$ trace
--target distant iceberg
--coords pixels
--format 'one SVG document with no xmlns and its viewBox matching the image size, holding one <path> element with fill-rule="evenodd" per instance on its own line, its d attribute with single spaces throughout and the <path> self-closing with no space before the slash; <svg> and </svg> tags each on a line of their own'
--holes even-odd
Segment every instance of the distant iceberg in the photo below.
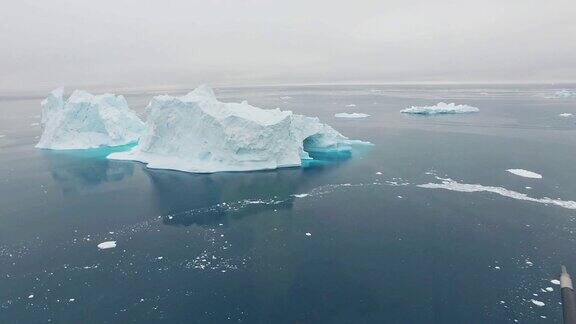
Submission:
<svg viewBox="0 0 576 324">
<path fill-rule="evenodd" d="M 542 178 L 542 175 L 538 174 L 538 173 L 522 169 L 507 169 L 506 171 L 515 175 L 527 178 L 540 179 Z"/>
<path fill-rule="evenodd" d="M 312 118 L 277 109 L 263 109 L 244 103 L 225 103 L 217 100 L 211 88 L 202 86 L 184 96 L 178 97 L 163 95 L 154 97 L 146 109 L 146 129 L 137 146 L 130 151 L 113 153 L 107 158 L 118 160 L 131 160 L 145 162 L 149 168 L 168 169 L 200 173 L 208 173 L 224 171 L 245 171 L 271 169 L 302 165 L 302 160 L 310 159 L 309 153 L 335 153 L 350 152 L 353 145 L 366 145 L 371 143 L 348 139 L 331 127 L 320 122 L 318 118 Z"/>
<path fill-rule="evenodd" d="M 453 103 L 447 103 L 441 102 L 433 106 L 413 106 L 409 108 L 404 109 L 400 111 L 401 113 L 414 114 L 426 115 L 449 114 L 453 114 L 470 113 L 479 112 L 478 108 L 466 105 L 457 105 Z"/>
<path fill-rule="evenodd" d="M 41 121 L 43 132 L 36 148 L 61 150 L 72 149 L 84 149 L 97 148 L 103 146 L 119 146 L 137 142 L 140 135 L 144 130 L 144 124 L 138 117 L 134 111 L 130 110 L 124 97 L 111 94 L 93 95 L 84 91 L 77 90 L 65 101 L 63 94 L 63 88 L 55 90 L 41 103 L 42 109 Z"/>
<path fill-rule="evenodd" d="M 574 115 L 571 113 L 561 113 L 557 116 L 564 117 L 570 117 Z"/>
<path fill-rule="evenodd" d="M 334 116 L 337 118 L 365 118 L 370 116 L 369 114 L 361 113 L 336 113 Z"/>
<path fill-rule="evenodd" d="M 555 92 L 553 98 L 559 98 L 563 99 L 572 98 L 576 98 L 576 91 L 573 90 L 563 89 Z"/>
</svg>

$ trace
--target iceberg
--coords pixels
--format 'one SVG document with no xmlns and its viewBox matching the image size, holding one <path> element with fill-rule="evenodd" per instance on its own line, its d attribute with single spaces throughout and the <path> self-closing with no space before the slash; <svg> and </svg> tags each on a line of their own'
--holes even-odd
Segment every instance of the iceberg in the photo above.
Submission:
<svg viewBox="0 0 576 324">
<path fill-rule="evenodd" d="M 60 88 L 51 92 L 49 96 L 41 102 L 42 109 L 41 120 L 43 132 L 36 148 L 61 150 L 74 149 L 88 149 L 106 146 L 119 146 L 137 142 L 144 129 L 144 124 L 138 117 L 135 112 L 130 109 L 124 97 L 111 94 L 93 95 L 85 91 L 75 90 L 67 100 L 63 97 L 64 90 Z"/>
<path fill-rule="evenodd" d="M 576 91 L 566 89 L 562 89 L 555 92 L 553 98 L 567 99 L 570 98 L 576 98 Z"/>
<path fill-rule="evenodd" d="M 539 174 L 534 172 L 522 169 L 507 169 L 506 171 L 515 175 L 527 178 L 540 179 L 542 178 L 542 175 Z"/>
<path fill-rule="evenodd" d="M 334 116 L 337 118 L 365 118 L 370 116 L 369 114 L 361 113 L 336 113 Z"/>
<path fill-rule="evenodd" d="M 479 112 L 478 108 L 466 105 L 457 105 L 453 103 L 447 103 L 441 102 L 433 106 L 413 106 L 409 108 L 404 109 L 399 112 L 403 113 L 414 114 L 426 115 L 449 114 L 471 113 L 475 112 Z"/>
<path fill-rule="evenodd" d="M 350 152 L 354 145 L 370 145 L 370 143 L 356 140 L 350 140 L 329 126 L 320 122 L 318 118 L 309 117 L 278 109 L 263 109 L 249 105 L 246 101 L 239 103 L 227 103 L 218 101 L 210 87 L 201 86 L 186 95 L 179 97 L 164 95 L 154 97 L 146 108 L 147 118 L 144 131 L 137 146 L 128 151 L 109 154 L 108 159 L 140 161 L 147 164 L 149 168 L 175 170 L 198 173 L 208 173 L 226 171 L 248 171 L 300 166 L 303 160 L 311 159 L 310 154 L 317 153 L 335 153 Z"/>
</svg>

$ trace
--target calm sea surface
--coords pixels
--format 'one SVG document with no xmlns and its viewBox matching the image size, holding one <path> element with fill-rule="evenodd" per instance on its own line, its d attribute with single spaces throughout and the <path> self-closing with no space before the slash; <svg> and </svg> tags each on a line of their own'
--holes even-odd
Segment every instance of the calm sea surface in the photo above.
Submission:
<svg viewBox="0 0 576 324">
<path fill-rule="evenodd" d="M 559 113 L 576 113 L 576 99 L 549 98 L 561 87 L 549 86 L 395 86 L 314 86 L 215 89 L 222 101 L 245 101 L 264 108 L 279 108 L 318 117 L 350 138 L 366 140 L 375 144 L 370 150 L 355 151 L 351 159 L 334 159 L 296 168 L 260 172 L 200 174 L 148 169 L 141 163 L 105 160 L 108 150 L 64 152 L 34 149 L 40 131 L 40 98 L 0 97 L 0 323 L 515 323 L 561 323 L 560 288 L 549 281 L 557 277 L 562 263 L 576 276 L 576 209 L 567 208 L 576 197 L 576 117 L 558 117 Z M 403 115 L 398 111 L 412 105 L 435 104 L 440 101 L 478 106 L 480 113 L 429 117 Z M 423 188 L 417 185 L 442 182 L 447 177 L 461 184 L 475 184 L 484 191 L 470 192 Z M 124 93 L 131 107 L 141 113 L 155 92 L 132 92 Z M 543 179 L 524 178 L 505 172 L 512 167 L 542 173 Z M 372 115 L 364 119 L 334 119 L 337 112 L 358 112 Z M 98 242 L 118 241 L 115 249 L 98 250 Z M 544 196 L 565 205 L 545 204 Z M 541 308 L 530 300 L 546 303 Z"/>
</svg>

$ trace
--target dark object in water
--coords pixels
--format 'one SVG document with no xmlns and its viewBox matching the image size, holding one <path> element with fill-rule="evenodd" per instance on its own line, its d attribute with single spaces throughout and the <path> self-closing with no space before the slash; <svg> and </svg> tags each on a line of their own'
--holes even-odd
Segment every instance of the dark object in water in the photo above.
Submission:
<svg viewBox="0 0 576 324">
<path fill-rule="evenodd" d="M 567 272 L 566 267 L 562 264 L 562 272 L 560 276 L 561 295 L 562 301 L 563 314 L 564 324 L 576 324 L 576 304 L 573 287 L 570 275 Z"/>
</svg>

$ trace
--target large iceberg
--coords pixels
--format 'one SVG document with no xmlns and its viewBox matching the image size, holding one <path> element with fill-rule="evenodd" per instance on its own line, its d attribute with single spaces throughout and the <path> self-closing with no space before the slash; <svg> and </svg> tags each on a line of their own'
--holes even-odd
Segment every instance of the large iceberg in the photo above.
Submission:
<svg viewBox="0 0 576 324">
<path fill-rule="evenodd" d="M 84 149 L 97 148 L 103 146 L 119 146 L 137 142 L 144 129 L 144 124 L 138 117 L 134 111 L 130 110 L 124 97 L 111 94 L 93 95 L 85 91 L 75 90 L 69 98 L 65 100 L 62 88 L 53 91 L 41 104 L 42 108 L 41 122 L 44 129 L 36 148 L 64 150 L 69 149 Z"/>
<path fill-rule="evenodd" d="M 243 171 L 271 169 L 301 165 L 303 159 L 310 159 L 310 152 L 332 153 L 350 152 L 353 145 L 365 145 L 370 143 L 360 141 L 350 140 L 329 126 L 322 123 L 318 119 L 295 114 L 277 109 L 263 109 L 244 103 L 225 103 L 217 100 L 212 90 L 206 86 L 201 86 L 182 97 L 163 95 L 154 97 L 146 109 L 146 129 L 137 145 L 131 151 L 112 153 L 108 159 L 142 161 L 150 168 L 168 169 L 200 173 L 208 173 L 224 171 Z"/>
<path fill-rule="evenodd" d="M 432 106 L 413 106 L 409 108 L 404 109 L 399 112 L 403 113 L 414 114 L 426 115 L 449 114 L 471 113 L 475 112 L 479 112 L 478 108 L 466 105 L 457 105 L 453 103 L 447 103 L 441 102 L 437 104 Z"/>
</svg>

